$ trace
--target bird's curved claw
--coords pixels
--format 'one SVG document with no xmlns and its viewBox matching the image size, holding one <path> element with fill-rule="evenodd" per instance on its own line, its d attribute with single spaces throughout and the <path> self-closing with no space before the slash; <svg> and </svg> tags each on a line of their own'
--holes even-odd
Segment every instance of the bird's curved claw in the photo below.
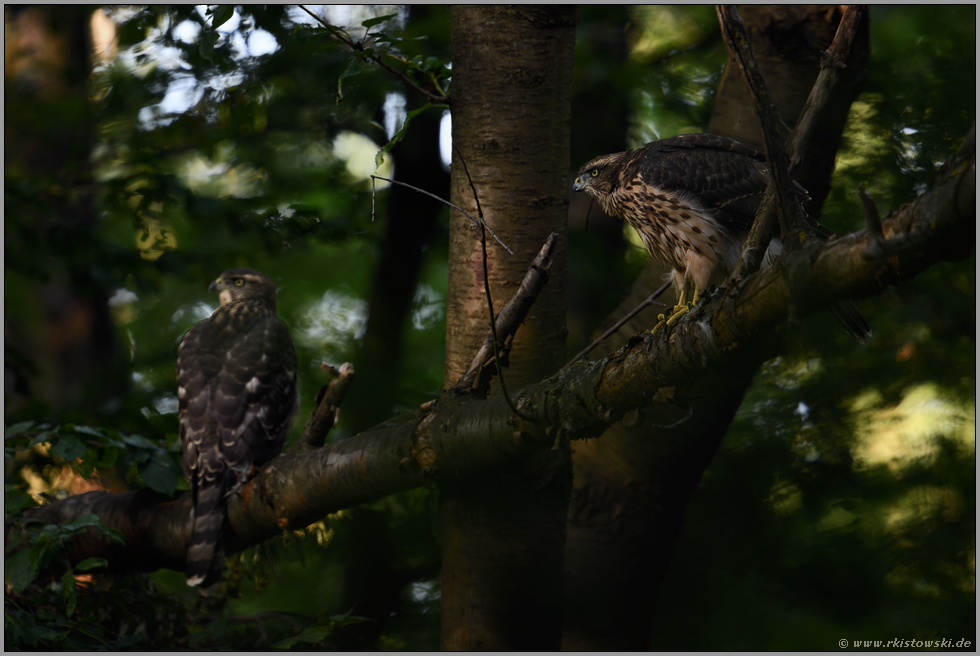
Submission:
<svg viewBox="0 0 980 656">
<path fill-rule="evenodd" d="M 664 314 L 660 314 L 658 317 L 658 322 L 651 330 L 651 335 L 654 336 L 664 328 L 667 324 L 667 320 Z"/>
<path fill-rule="evenodd" d="M 690 312 L 692 308 L 692 304 L 676 305 L 672 314 L 666 321 L 666 326 L 673 326 L 678 321 L 680 317 Z"/>
</svg>

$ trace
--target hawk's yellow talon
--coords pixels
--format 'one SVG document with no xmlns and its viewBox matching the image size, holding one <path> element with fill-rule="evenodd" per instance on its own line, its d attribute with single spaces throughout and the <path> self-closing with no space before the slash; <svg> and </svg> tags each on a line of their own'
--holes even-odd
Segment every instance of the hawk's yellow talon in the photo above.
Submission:
<svg viewBox="0 0 980 656">
<path fill-rule="evenodd" d="M 673 326 L 677 321 L 681 317 L 686 314 L 690 312 L 691 306 L 687 304 L 675 306 L 673 313 L 670 317 L 666 322 L 667 326 Z"/>
</svg>

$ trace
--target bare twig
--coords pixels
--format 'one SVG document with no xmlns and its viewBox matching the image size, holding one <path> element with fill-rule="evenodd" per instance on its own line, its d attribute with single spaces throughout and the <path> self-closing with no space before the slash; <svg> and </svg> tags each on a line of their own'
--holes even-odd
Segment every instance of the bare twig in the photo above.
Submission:
<svg viewBox="0 0 980 656">
<path fill-rule="evenodd" d="M 480 240 L 481 246 L 484 284 L 490 322 L 490 335 L 498 377 L 503 395 L 508 405 L 514 414 L 522 418 L 527 419 L 515 406 L 506 388 L 498 345 L 495 315 L 490 291 L 485 231 L 487 227 L 475 186 L 468 172 L 468 168 L 462 155 L 458 148 L 454 144 L 454 149 L 463 167 L 468 182 L 471 188 L 477 206 L 481 229 L 481 236 Z M 555 239 L 549 238 L 548 242 L 552 243 Z"/>
<path fill-rule="evenodd" d="M 373 224 L 375 220 L 376 202 L 376 179 L 372 176 L 371 180 L 372 192 L 372 204 L 371 221 Z"/>
<path fill-rule="evenodd" d="M 440 103 L 450 104 L 450 98 L 444 94 L 435 94 L 421 87 L 414 82 L 403 73 L 383 62 L 380 57 L 374 54 L 367 54 L 362 43 L 353 39 L 339 37 L 337 32 L 344 34 L 341 30 L 331 32 L 334 37 L 359 54 L 359 56 L 374 62 L 398 77 L 404 82 L 433 101 Z M 298 6 L 324 27 L 330 26 L 320 17 L 303 5 Z"/>
<path fill-rule="evenodd" d="M 548 274 L 552 261 L 553 251 L 557 241 L 557 233 L 552 233 L 532 263 L 515 294 L 497 315 L 496 326 L 502 336 L 512 335 L 521 324 L 548 279 Z M 488 332 L 487 337 L 466 371 L 452 389 L 461 391 L 471 389 L 478 384 L 479 374 L 488 363 L 493 354 L 494 337 L 492 332 Z"/>
<path fill-rule="evenodd" d="M 802 110 L 792 137 L 790 172 L 794 173 L 803 159 L 806 146 L 814 129 L 817 119 L 830 97 L 831 93 L 839 78 L 839 72 L 845 68 L 850 49 L 859 27 L 867 14 L 868 9 L 866 5 L 846 5 L 834 39 L 821 61 L 821 70 Z"/>
<path fill-rule="evenodd" d="M 319 388 L 315 399 L 316 407 L 306 425 L 301 436 L 290 450 L 299 450 L 323 447 L 328 432 L 334 426 L 339 415 L 339 408 L 348 390 L 354 379 L 354 367 L 349 363 L 344 363 L 337 369 L 325 363 L 321 363 L 321 369 L 329 376 L 335 376 L 327 385 Z"/>
<path fill-rule="evenodd" d="M 604 334 L 594 341 L 570 361 L 567 366 L 575 363 L 601 344 L 608 338 L 619 330 L 625 324 L 647 307 L 654 304 L 656 299 L 666 291 L 673 282 L 668 281 L 644 300 L 609 329 Z M 656 304 L 667 307 L 665 304 L 657 303 Z"/>
<path fill-rule="evenodd" d="M 494 238 L 509 254 L 514 255 L 513 251 L 482 221 L 473 216 L 455 204 L 427 191 L 406 183 L 379 176 L 372 175 L 372 179 L 377 179 L 409 188 L 420 193 L 427 195 L 461 212 L 477 226 L 483 226 Z"/>
<path fill-rule="evenodd" d="M 873 258 L 881 257 L 884 253 L 884 249 L 885 239 L 877 206 L 873 198 L 866 191 L 862 182 L 859 187 L 858 193 L 868 228 L 868 232 L 871 239 L 868 243 L 865 249 L 865 253 L 868 257 Z"/>
</svg>

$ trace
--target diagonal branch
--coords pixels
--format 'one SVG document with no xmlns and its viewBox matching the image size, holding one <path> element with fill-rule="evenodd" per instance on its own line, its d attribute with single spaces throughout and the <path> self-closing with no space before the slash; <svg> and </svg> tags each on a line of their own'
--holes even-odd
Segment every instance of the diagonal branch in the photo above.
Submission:
<svg viewBox="0 0 980 656">
<path fill-rule="evenodd" d="M 739 70 L 749 89 L 755 105 L 763 135 L 765 153 L 771 179 L 771 185 L 778 197 L 778 216 L 783 239 L 789 251 L 800 242 L 792 237 L 802 233 L 805 222 L 803 211 L 794 189 L 794 184 L 789 172 L 789 156 L 785 148 L 789 135 L 789 130 L 773 102 L 752 51 L 748 34 L 734 5 L 717 5 L 716 9 L 723 37 L 731 59 Z"/>
<path fill-rule="evenodd" d="M 360 56 L 376 63 L 434 102 L 450 105 L 450 98 L 443 93 L 435 94 L 418 85 L 403 73 L 385 63 L 376 55 L 366 53 L 363 44 L 351 38 L 341 36 L 345 32 L 331 26 L 304 5 L 299 5 L 300 8 L 316 20 L 321 25 L 331 31 L 333 36 L 350 48 Z"/>
<path fill-rule="evenodd" d="M 557 233 L 552 233 L 532 263 L 516 292 L 496 317 L 497 342 L 508 343 L 508 338 L 513 335 L 522 323 L 541 290 L 547 282 L 555 245 L 557 241 Z M 493 346 L 494 336 L 492 331 L 488 331 L 487 336 L 466 371 L 452 389 L 456 392 L 467 391 L 479 386 L 480 374 L 489 364 L 494 357 Z M 506 353 L 501 353 L 500 358 L 506 357 Z"/>
<path fill-rule="evenodd" d="M 853 42 L 860 26 L 867 16 L 867 5 L 847 5 L 833 41 L 821 62 L 821 70 L 797 121 L 797 125 L 790 137 L 788 174 L 791 178 L 802 161 L 806 146 L 810 140 L 818 118 L 826 105 L 839 78 L 839 71 L 844 68 Z M 744 252 L 752 257 L 742 257 L 733 275 L 733 280 L 742 280 L 758 269 L 775 228 L 779 207 L 787 207 L 781 196 L 779 206 L 775 205 L 776 197 L 768 193 L 763 201 L 746 241 Z M 764 83 L 748 43 L 748 36 L 734 11 L 719 7 L 717 11 L 723 32 L 732 33 L 725 39 L 733 60 L 742 71 L 757 106 L 762 107 L 762 102 L 750 78 L 764 91 Z M 765 144 L 779 140 L 767 128 L 766 121 L 761 119 Z M 785 124 L 777 117 L 768 119 L 780 128 Z M 772 172 L 775 163 L 767 151 L 768 166 Z M 792 195 L 793 186 L 791 180 L 784 182 Z M 794 198 L 791 206 L 798 205 L 798 201 Z M 774 185 L 780 189 L 774 176 Z"/>
<path fill-rule="evenodd" d="M 507 246 L 485 222 L 473 216 L 455 204 L 427 191 L 406 183 L 376 175 L 371 176 L 372 181 L 376 179 L 403 186 L 424 194 L 429 196 L 459 211 L 465 216 L 471 220 L 475 226 L 484 228 L 509 254 L 514 255 L 513 251 Z"/>
<path fill-rule="evenodd" d="M 329 375 L 334 376 L 328 385 L 320 387 L 315 398 L 315 408 L 300 437 L 290 449 L 306 449 L 323 447 L 327 434 L 335 424 L 339 416 L 339 409 L 354 378 L 354 369 L 352 363 L 345 363 L 338 369 L 321 362 L 321 369 Z"/>
<path fill-rule="evenodd" d="M 852 44 L 862 23 L 868 14 L 868 7 L 864 5 L 846 5 L 834 39 L 821 60 L 821 70 L 802 110 L 796 126 L 791 137 L 791 152 L 790 173 L 795 173 L 802 161 L 806 147 L 815 128 L 816 121 L 830 97 L 832 91 L 838 81 L 840 71 L 845 68 Z"/>
</svg>

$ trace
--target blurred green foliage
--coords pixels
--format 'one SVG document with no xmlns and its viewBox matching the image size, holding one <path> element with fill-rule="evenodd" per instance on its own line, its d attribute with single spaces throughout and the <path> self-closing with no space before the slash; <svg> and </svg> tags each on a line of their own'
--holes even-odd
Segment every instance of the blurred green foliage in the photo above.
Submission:
<svg viewBox="0 0 980 656">
<path fill-rule="evenodd" d="M 82 481 L 95 471 L 110 490 L 149 486 L 166 494 L 187 486 L 179 475 L 174 363 L 181 334 L 215 307 L 206 285 L 225 268 L 252 265 L 280 284 L 279 314 L 291 328 L 297 347 L 303 403 L 293 434 L 300 430 L 321 380 L 319 362 L 356 361 L 384 231 L 386 192 L 379 189 L 374 223 L 370 188 L 337 153 L 338 137 L 353 132 L 374 142 L 364 150 L 370 161 L 400 126 L 383 108 L 394 94 L 415 94 L 388 72 L 363 61 L 295 6 L 243 6 L 215 28 L 191 5 L 112 10 L 119 38 L 114 58 L 98 60 L 89 92 L 95 118 L 91 183 L 97 189 L 92 226 L 58 240 L 58 188 L 9 157 L 5 169 L 5 312 L 9 335 L 4 361 L 18 382 L 6 384 L 5 509 L 9 519 L 35 502 L 29 494 L 65 494 L 66 466 Z M 938 266 L 859 305 L 876 332 L 871 345 L 861 348 L 821 316 L 789 330 L 790 352 L 762 368 L 690 507 L 650 640 L 654 649 L 830 649 L 840 638 L 975 637 L 975 260 Z M 7 648 L 234 648 L 435 649 L 439 642 L 438 552 L 428 490 L 420 489 L 354 508 L 231 557 L 221 598 L 198 597 L 175 571 L 74 581 L 81 567 L 50 579 L 34 578 L 42 558 L 60 559 L 59 543 L 70 528 L 22 527 L 35 549 L 18 551 L 8 543 L 5 639 Z M 840 234 L 863 227 L 855 189 L 864 182 L 884 213 L 926 187 L 975 119 L 975 6 L 873 7 L 872 11 L 872 73 L 850 116 L 822 221 Z M 573 116 L 589 117 L 579 134 L 611 128 L 609 152 L 706 125 L 725 58 L 710 7 L 628 8 L 629 36 L 620 57 L 597 48 L 614 8 L 585 7 L 578 30 Z M 48 315 L 38 299 L 55 284 L 78 290 L 80 269 L 108 301 L 122 387 L 91 377 L 83 403 L 58 393 L 62 383 L 45 356 Z M 389 383 L 397 392 L 394 410 L 411 408 L 439 394 L 444 356 L 447 232 L 443 228 L 429 241 L 410 316 L 403 327 L 404 361 Z M 414 81 L 448 77 L 448 10 L 435 7 L 416 23 L 403 8 L 332 8 L 331 20 L 359 39 L 372 17 L 396 15 L 378 27 L 417 68 Z M 583 289 L 606 289 L 606 299 L 572 308 L 584 331 L 599 324 L 642 261 L 635 251 L 599 248 L 587 232 L 571 234 L 572 306 Z M 590 90 L 626 101 L 607 126 Z M 8 83 L 8 123 L 21 111 Z M 37 235 L 38 213 L 56 220 Z M 342 417 L 332 440 L 352 433 Z M 34 117 L 41 124 L 61 121 L 56 113 Z"/>
</svg>

